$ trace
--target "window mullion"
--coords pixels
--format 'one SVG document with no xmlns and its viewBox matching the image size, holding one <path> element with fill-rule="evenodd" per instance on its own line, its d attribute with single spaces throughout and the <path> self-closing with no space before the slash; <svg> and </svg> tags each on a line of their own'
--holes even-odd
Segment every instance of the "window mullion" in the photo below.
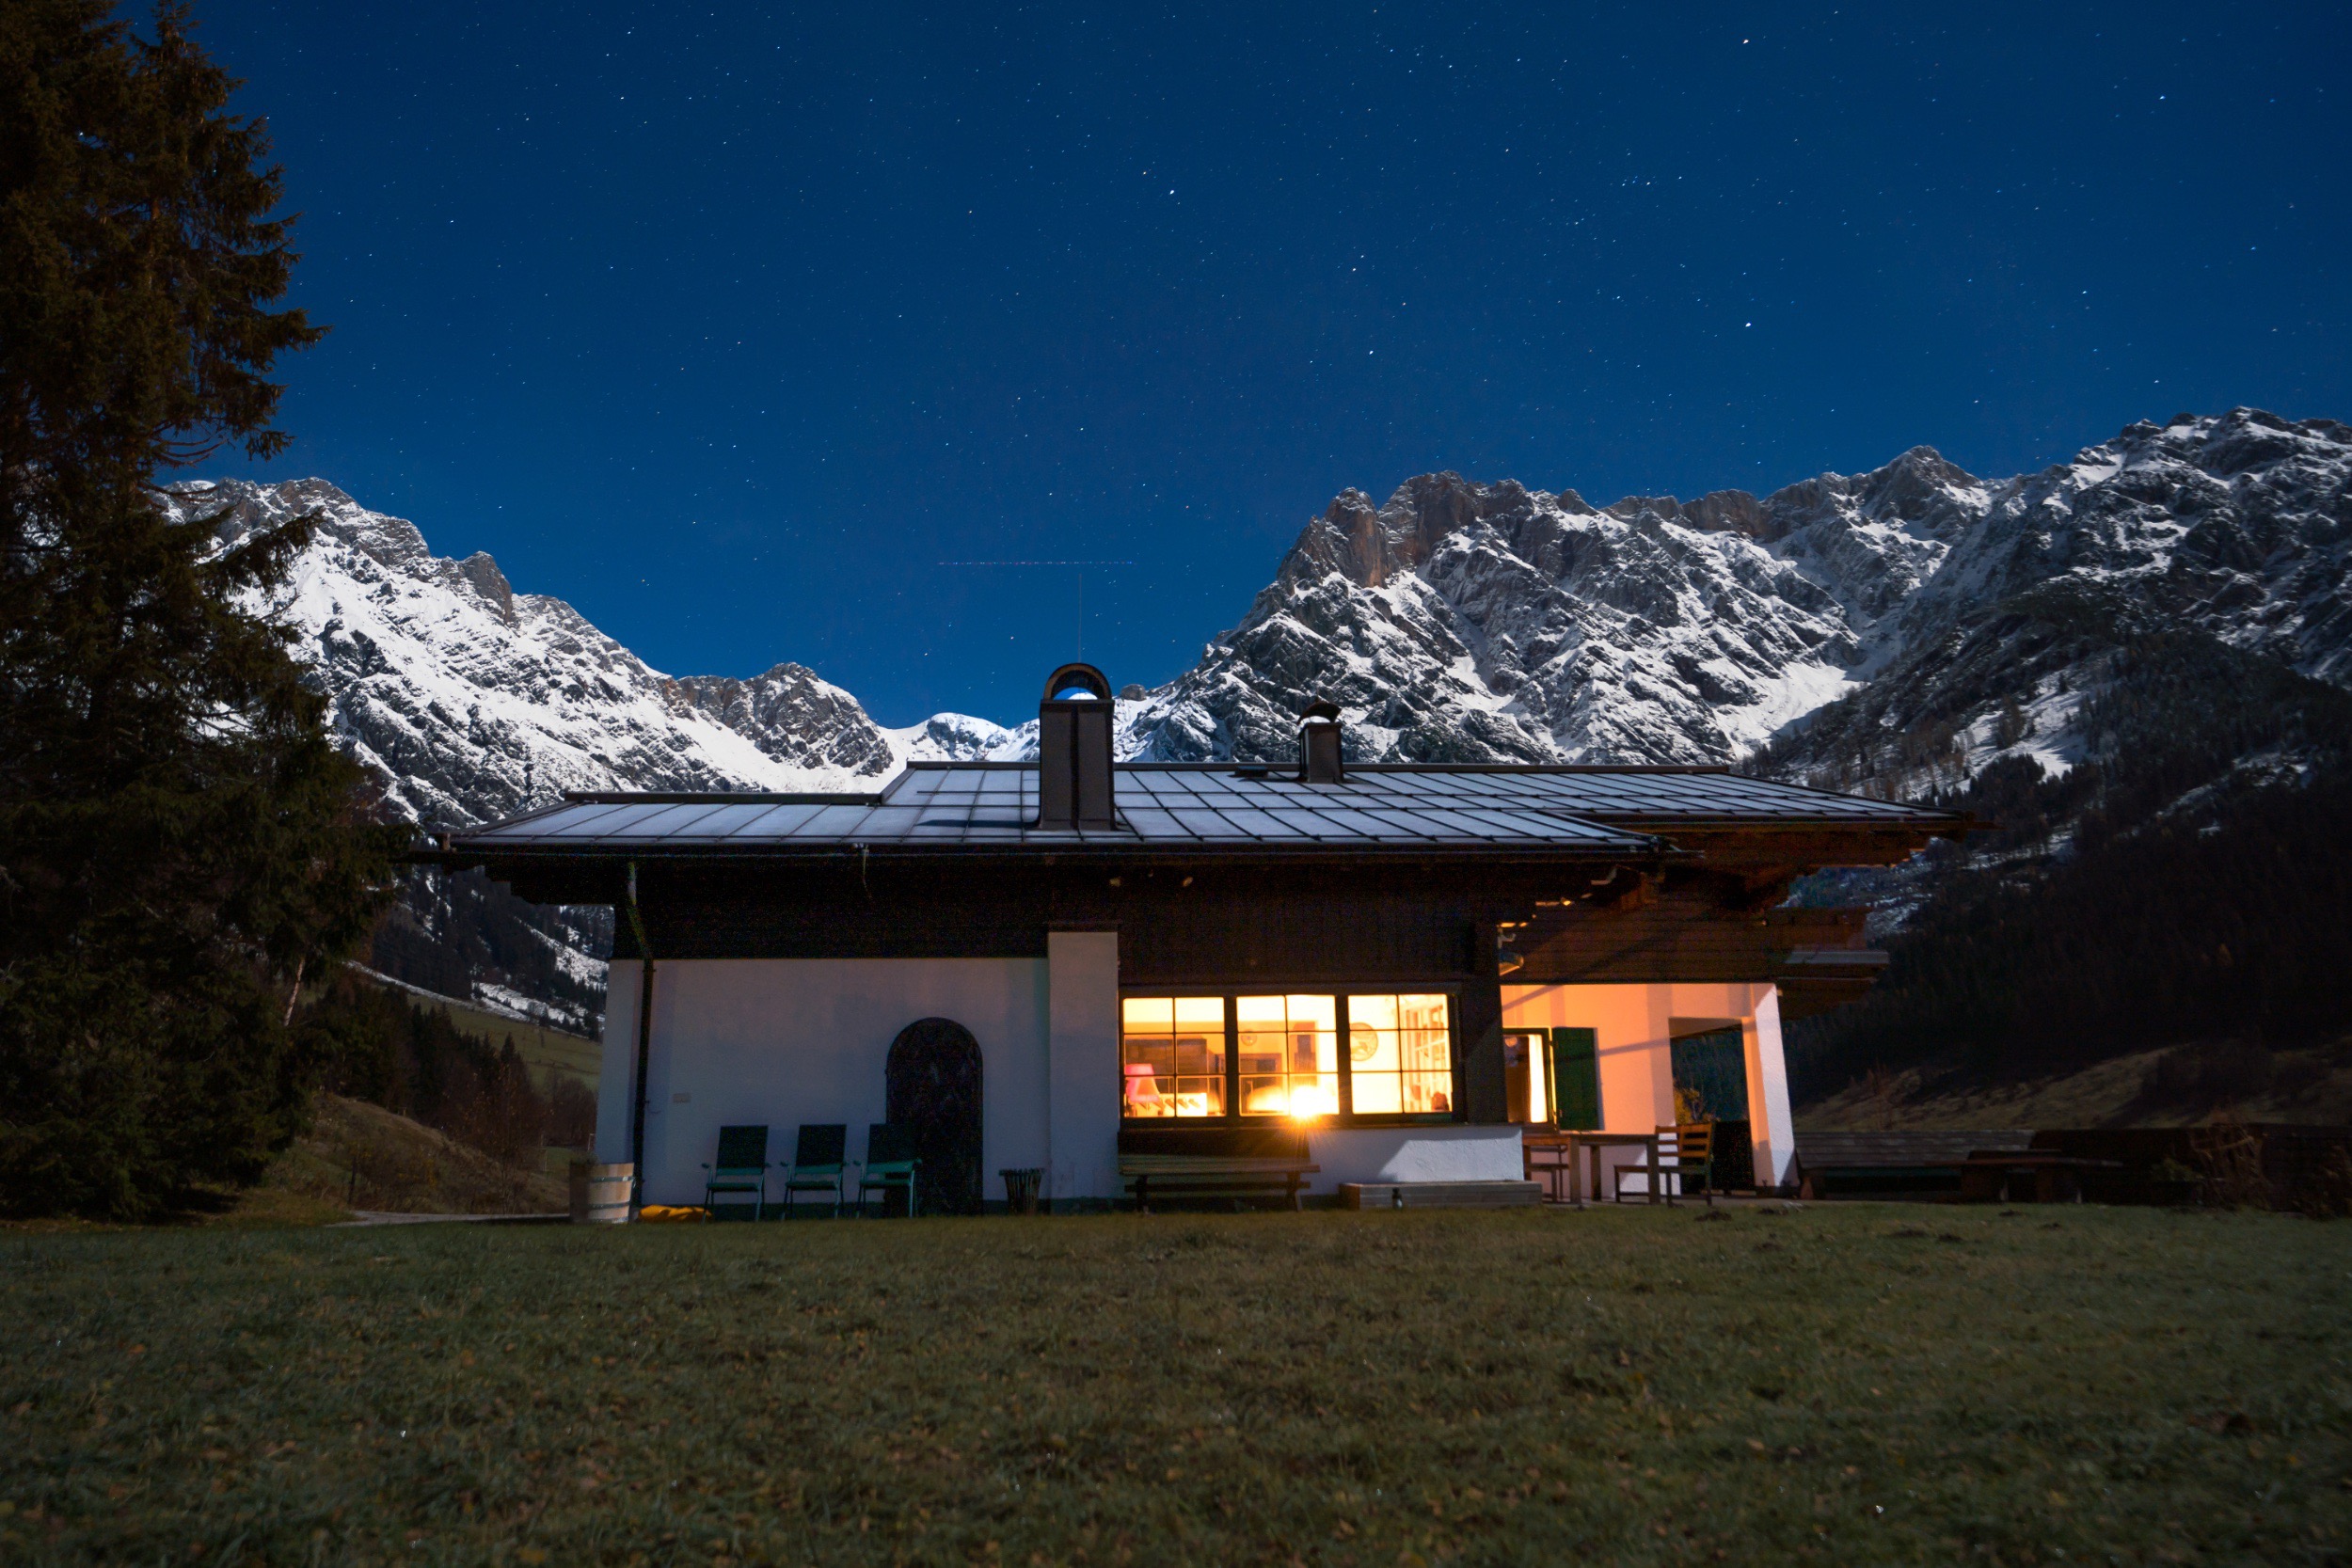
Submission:
<svg viewBox="0 0 2352 1568">
<path fill-rule="evenodd" d="M 1451 1119 L 1458 1122 L 1467 1120 L 1466 1101 L 1463 1090 L 1464 1056 L 1458 1037 L 1458 1017 L 1460 1008 L 1451 993 L 1446 1012 L 1447 1042 L 1450 1080 L 1453 1086 L 1451 1103 Z"/>
<path fill-rule="evenodd" d="M 1353 1119 L 1354 1113 L 1352 1042 L 1348 993 L 1341 992 L 1336 1000 L 1336 1019 L 1337 1039 L 1336 1059 L 1339 1081 L 1337 1100 L 1341 1119 Z"/>
<path fill-rule="evenodd" d="M 1236 996 L 1229 993 L 1223 997 L 1226 1042 L 1225 1064 L 1226 1086 L 1224 1121 L 1237 1125 L 1242 1113 L 1240 1095 L 1237 1020 L 1238 1012 Z"/>
</svg>

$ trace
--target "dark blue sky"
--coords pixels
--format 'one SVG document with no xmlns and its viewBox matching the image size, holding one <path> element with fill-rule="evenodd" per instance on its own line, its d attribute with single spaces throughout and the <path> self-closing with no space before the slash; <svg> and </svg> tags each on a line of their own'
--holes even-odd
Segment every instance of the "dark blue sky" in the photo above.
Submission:
<svg viewBox="0 0 2352 1568">
<path fill-rule="evenodd" d="M 1980 474 L 2041 467 L 2137 419 L 2245 404 L 2352 420 L 2346 307 L 2352 28 L 2338 7 L 1769 7 L 1301 8 L 837 9 L 834 17 L 658 8 L 199 3 L 204 38 L 274 124 L 306 255 L 296 294 L 335 333 L 292 364 L 284 418 L 297 443 L 265 476 L 325 475 L 371 506 L 413 517 L 441 554 L 491 550 L 519 589 L 558 594 L 662 670 L 745 674 L 794 658 L 857 692 L 885 723 L 951 707 L 1017 721 L 1078 637 L 1074 570 L 941 567 L 941 561 L 1110 559 L 1085 577 L 1085 651 L 1118 682 L 1166 680 L 1242 614 L 1303 522 L 1348 484 L 1382 496 L 1409 474 L 1444 467 L 1588 497 L 1771 487 L 1930 444 Z"/>
</svg>

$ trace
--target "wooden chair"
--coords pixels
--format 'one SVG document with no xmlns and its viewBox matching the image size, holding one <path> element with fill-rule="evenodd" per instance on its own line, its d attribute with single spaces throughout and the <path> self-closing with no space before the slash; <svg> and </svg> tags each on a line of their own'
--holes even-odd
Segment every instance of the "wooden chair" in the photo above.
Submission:
<svg viewBox="0 0 2352 1568">
<path fill-rule="evenodd" d="M 906 1194 L 908 1217 L 915 1216 L 915 1186 L 917 1155 L 911 1129 L 892 1124 L 870 1124 L 867 1154 L 857 1187 L 855 1213 L 863 1217 L 868 1190 L 880 1190 L 886 1198 L 889 1192 L 901 1190 Z"/>
<path fill-rule="evenodd" d="M 1645 1196 L 1661 1195 L 1670 1207 L 1675 1201 L 1677 1185 L 1683 1196 L 1690 1196 L 1689 1179 L 1695 1175 L 1707 1202 L 1711 1209 L 1713 1189 L 1712 1122 L 1657 1127 L 1656 1132 L 1657 1156 L 1652 1163 L 1616 1166 L 1613 1180 L 1614 1200 L 1623 1201 L 1623 1182 L 1629 1174 L 1643 1174 L 1646 1182 Z"/>
<path fill-rule="evenodd" d="M 709 1218 L 717 1219 L 717 1197 L 723 1194 L 752 1194 L 756 1198 L 752 1216 L 755 1221 L 764 1214 L 769 1164 L 766 1158 L 770 1129 L 764 1126 L 724 1126 L 720 1129 L 715 1161 L 703 1165 L 707 1173 L 704 1207 Z"/>
<path fill-rule="evenodd" d="M 833 1195 L 834 1213 L 837 1218 L 846 1201 L 845 1181 L 847 1124 L 801 1124 L 797 1130 L 795 1156 L 785 1182 L 785 1209 L 787 1219 L 793 1211 L 797 1194 L 803 1192 L 829 1192 Z"/>
</svg>

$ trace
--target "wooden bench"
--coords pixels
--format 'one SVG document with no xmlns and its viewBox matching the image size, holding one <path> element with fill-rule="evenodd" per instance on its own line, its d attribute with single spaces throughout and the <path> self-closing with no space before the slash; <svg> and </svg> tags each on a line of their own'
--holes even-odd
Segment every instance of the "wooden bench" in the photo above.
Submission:
<svg viewBox="0 0 2352 1568">
<path fill-rule="evenodd" d="M 1960 1192 L 1963 1166 L 1957 1164 L 1907 1165 L 1806 1165 L 1800 1167 L 1799 1198 L 1808 1202 L 1844 1196 L 1855 1197 L 1947 1199 Z"/>
<path fill-rule="evenodd" d="M 1138 1212 L 1149 1212 L 1153 1196 L 1170 1198 L 1284 1198 L 1293 1210 L 1300 1209 L 1300 1184 L 1304 1178 L 1319 1173 L 1319 1165 L 1300 1158 L 1173 1154 L 1121 1153 L 1119 1164 L 1120 1177 L 1130 1188 Z"/>
<path fill-rule="evenodd" d="M 1794 1136 L 1796 1179 L 1802 1198 L 1866 1197 L 1947 1200 L 1959 1196 L 1964 1166 L 1979 1151 L 2025 1151 L 2035 1135 L 2029 1131 L 2016 1129 L 1797 1132 Z"/>
</svg>

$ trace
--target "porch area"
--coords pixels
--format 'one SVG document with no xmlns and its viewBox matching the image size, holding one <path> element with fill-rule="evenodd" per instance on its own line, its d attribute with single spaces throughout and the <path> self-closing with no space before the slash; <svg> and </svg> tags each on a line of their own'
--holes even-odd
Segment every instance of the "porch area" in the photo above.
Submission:
<svg viewBox="0 0 2352 1568">
<path fill-rule="evenodd" d="M 1544 1181 L 1549 1202 L 1588 1202 L 1625 1196 L 1653 1199 L 1708 1187 L 1725 1193 L 1781 1193 L 1791 1180 L 1794 1142 L 1781 1038 L 1778 993 L 1772 983 L 1708 983 L 1504 985 L 1502 990 L 1505 1081 L 1512 1120 L 1521 1128 L 1526 1173 Z M 1705 1179 L 1655 1174 L 1679 1153 L 1686 1164 L 1697 1153 L 1708 1166 Z"/>
</svg>

